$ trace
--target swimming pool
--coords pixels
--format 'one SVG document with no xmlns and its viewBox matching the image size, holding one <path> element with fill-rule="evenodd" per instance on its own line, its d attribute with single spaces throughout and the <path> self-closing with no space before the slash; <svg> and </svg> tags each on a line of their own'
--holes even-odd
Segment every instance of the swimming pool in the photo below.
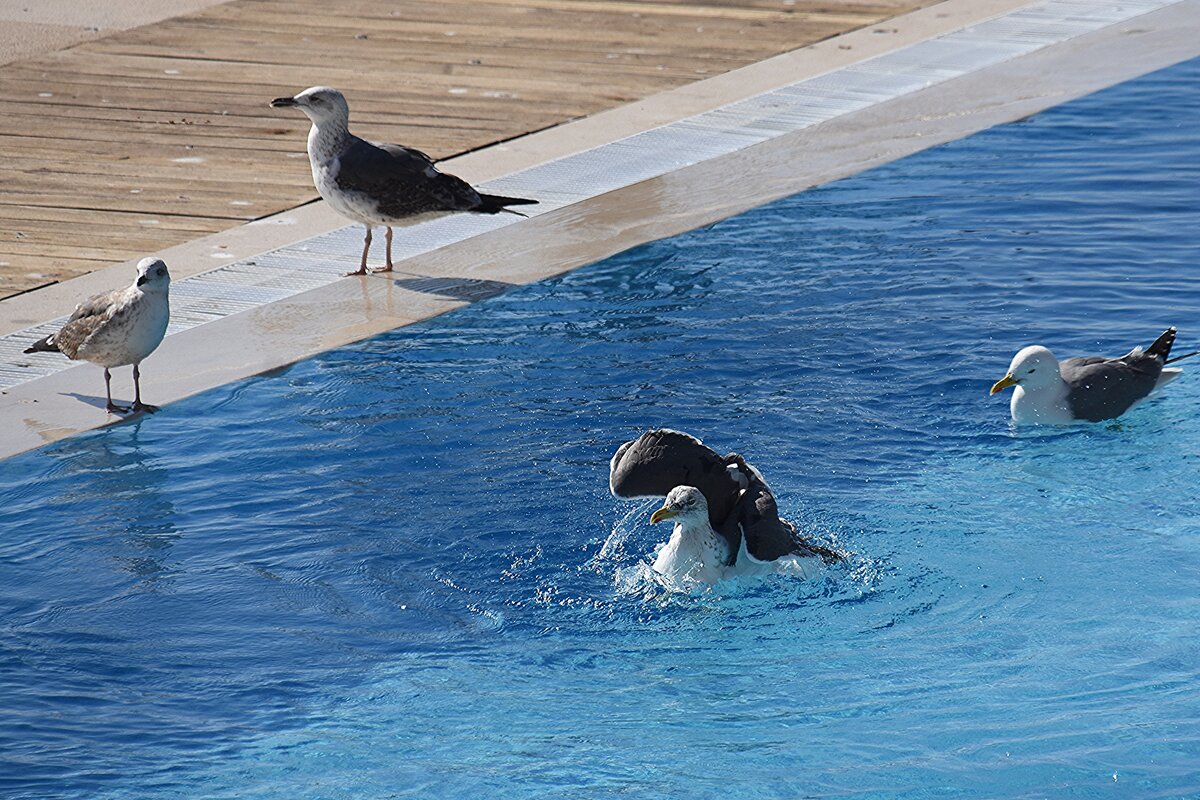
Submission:
<svg viewBox="0 0 1200 800">
<path fill-rule="evenodd" d="M 208 392 L 136 422 L 88 434 L 0 464 L 0 794 L 16 797 L 694 797 L 1189 797 L 1200 793 L 1200 555 L 1200 368 L 1114 424 L 1027 433 L 1009 428 L 1006 400 L 985 394 L 1019 346 L 1040 341 L 1060 354 L 1121 352 L 1177 324 L 1183 353 L 1200 341 L 1200 293 L 1194 277 L 1200 226 L 1199 62 L 1194 61 L 759 210 L 261 377 Z M 719 451 L 738 450 L 767 475 L 788 517 L 856 555 L 815 581 L 778 580 L 681 597 L 640 579 L 635 566 L 667 532 L 644 524 L 652 505 L 609 498 L 606 461 L 620 441 L 662 423 L 698 434 Z"/>
</svg>

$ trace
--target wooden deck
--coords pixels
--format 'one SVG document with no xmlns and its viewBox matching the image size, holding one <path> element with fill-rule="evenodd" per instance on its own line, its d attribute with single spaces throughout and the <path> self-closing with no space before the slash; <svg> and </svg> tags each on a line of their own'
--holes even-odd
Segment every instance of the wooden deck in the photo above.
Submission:
<svg viewBox="0 0 1200 800">
<path fill-rule="evenodd" d="M 307 122 L 299 113 L 269 109 L 268 100 L 316 84 L 337 85 L 350 99 L 356 133 L 372 138 L 406 143 L 443 158 L 616 106 L 937 2 L 933 0 L 636 0 L 306 0 L 235 0 L 229 3 L 0 68 L 0 298 L 19 293 L 303 204 L 316 197 L 303 147 Z"/>
</svg>

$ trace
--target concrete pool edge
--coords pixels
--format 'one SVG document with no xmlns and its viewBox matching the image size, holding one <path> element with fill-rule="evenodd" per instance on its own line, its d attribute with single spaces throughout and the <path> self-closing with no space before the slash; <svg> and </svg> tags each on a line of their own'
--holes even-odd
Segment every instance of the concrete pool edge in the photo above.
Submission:
<svg viewBox="0 0 1200 800">
<path fill-rule="evenodd" d="M 468 301 L 455 298 L 455 286 L 490 284 L 498 288 L 557 275 L 645 241 L 673 235 L 784 196 L 1037 111 L 1198 54 L 1195 22 L 1200 1 L 1189 0 L 1137 17 L 1135 23 L 1113 25 L 1027 55 L 740 150 L 613 191 L 413 257 L 401 265 L 400 281 L 379 278 L 344 280 L 171 335 L 146 365 L 148 401 L 166 402 L 292 363 L 297 360 L 456 308 Z M 82 364 L 8 389 L 0 401 L 6 435 L 0 445 L 2 458 L 78 432 L 118 421 L 94 406 L 100 384 L 99 369 Z M 476 181 L 485 166 L 504 171 L 494 151 L 463 157 L 453 168 Z M 324 217 L 331 228 L 342 228 L 345 223 L 318 206 L 299 210 L 317 227 Z M 127 267 L 99 288 L 125 284 L 130 274 Z M 128 392 L 128 370 L 122 370 L 116 392 Z M 693 198 L 687 207 L 680 205 L 680 196 Z"/>
</svg>

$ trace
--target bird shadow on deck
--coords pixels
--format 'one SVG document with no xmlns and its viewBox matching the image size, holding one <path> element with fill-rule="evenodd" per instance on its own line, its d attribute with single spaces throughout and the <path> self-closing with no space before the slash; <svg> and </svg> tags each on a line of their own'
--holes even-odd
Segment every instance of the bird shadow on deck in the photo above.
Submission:
<svg viewBox="0 0 1200 800">
<path fill-rule="evenodd" d="M 82 394 L 77 392 L 60 392 L 60 396 L 69 397 L 87 405 L 103 410 L 107 409 L 107 401 L 105 397 Z M 122 413 L 109 412 L 109 416 L 115 421 L 122 420 L 127 420 L 144 416 L 149 412 L 143 410 L 135 412 L 131 411 Z M 123 400 L 114 396 L 114 403 L 120 406 L 132 406 L 132 400 Z"/>
<path fill-rule="evenodd" d="M 411 291 L 439 296 L 470 303 L 486 300 L 501 295 L 517 285 L 501 281 L 459 278 L 430 278 L 408 278 L 396 280 L 394 285 Z"/>
<path fill-rule="evenodd" d="M 62 392 L 60 396 L 70 397 L 82 403 L 102 409 L 106 408 L 107 402 L 106 398 L 98 396 L 88 395 L 75 392 Z"/>
</svg>

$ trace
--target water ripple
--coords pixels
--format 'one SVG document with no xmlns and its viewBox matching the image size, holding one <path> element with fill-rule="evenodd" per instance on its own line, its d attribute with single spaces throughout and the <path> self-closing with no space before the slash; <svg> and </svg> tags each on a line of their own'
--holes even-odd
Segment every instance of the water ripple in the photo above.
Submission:
<svg viewBox="0 0 1200 800">
<path fill-rule="evenodd" d="M 151 418 L 75 438 L 0 465 L 0 795 L 18 797 L 729 797 L 895 797 L 1200 796 L 1200 649 L 1196 646 L 1200 587 L 1200 385 L 1192 374 L 1118 422 L 1065 431 L 1013 431 L 1003 401 L 985 395 L 1019 345 L 1038 340 L 1063 353 L 1120 351 L 1177 324 L 1183 345 L 1200 340 L 1200 286 L 1194 276 L 1200 222 L 1199 62 L 1192 62 L 720 223 L 336 352 L 178 403 Z M 622 440 L 662 423 L 698 433 L 717 449 L 743 452 L 770 478 L 786 513 L 806 531 L 851 553 L 850 562 L 805 581 L 790 576 L 688 593 L 662 586 L 645 565 L 664 532 L 645 524 L 650 503 L 617 501 L 607 494 L 607 459 Z"/>
</svg>

